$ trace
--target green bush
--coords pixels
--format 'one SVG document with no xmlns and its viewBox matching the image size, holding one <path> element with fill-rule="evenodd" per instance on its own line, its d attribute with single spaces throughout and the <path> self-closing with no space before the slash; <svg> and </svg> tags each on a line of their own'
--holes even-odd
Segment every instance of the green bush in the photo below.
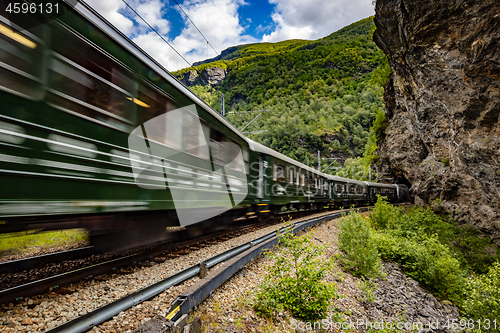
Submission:
<svg viewBox="0 0 500 333">
<path fill-rule="evenodd" d="M 372 233 L 368 219 L 363 218 L 358 212 L 351 211 L 351 213 L 339 220 L 338 225 L 340 229 L 338 238 L 339 244 L 339 248 L 342 252 L 340 259 L 344 266 L 356 276 L 364 276 L 370 278 L 379 276 L 381 272 L 381 263 L 376 244 L 373 240 L 371 233 Z"/>
<path fill-rule="evenodd" d="M 332 258 L 325 260 L 324 255 L 325 247 L 314 245 L 311 241 L 313 233 L 298 237 L 290 233 L 281 235 L 280 242 L 281 246 L 277 251 L 268 252 L 271 262 L 263 283 L 257 290 L 254 308 L 258 314 L 267 317 L 274 317 L 279 311 L 288 310 L 295 318 L 307 321 L 313 321 L 325 318 L 331 300 L 340 298 L 336 291 L 335 284 L 323 282 L 325 275 L 333 267 L 334 263 Z"/>
<path fill-rule="evenodd" d="M 496 261 L 490 268 L 489 272 L 485 274 L 477 276 L 472 276 L 467 279 L 465 291 L 466 296 L 462 305 L 462 308 L 465 314 L 468 319 L 474 319 L 476 324 L 480 320 L 483 326 L 489 322 L 490 328 L 483 331 L 500 331 L 500 324 L 498 320 L 500 317 L 500 262 Z M 493 322 L 496 318 L 496 326 L 495 328 Z"/>
<path fill-rule="evenodd" d="M 458 302 L 462 296 L 462 292 L 465 281 L 464 277 L 465 273 L 462 269 L 458 260 L 453 257 L 448 247 L 440 243 L 436 236 L 423 235 L 419 237 L 411 238 L 407 238 L 385 232 L 374 232 L 373 237 L 382 259 L 395 261 L 401 264 L 403 269 L 408 275 L 425 284 L 433 291 L 440 296 Z"/>
<path fill-rule="evenodd" d="M 500 250 L 496 256 L 491 256 L 486 253 L 485 248 L 490 247 L 498 250 L 488 237 L 481 238 L 478 230 L 471 226 L 466 225 L 458 227 L 449 217 L 437 215 L 433 210 L 442 211 L 438 201 L 430 208 L 417 207 L 411 208 L 406 211 L 405 208 L 393 206 L 386 201 L 385 197 L 379 197 L 371 214 L 370 218 L 374 227 L 383 232 L 387 232 L 396 237 L 406 238 L 410 239 L 424 235 L 430 236 L 435 235 L 440 243 L 447 246 L 453 257 L 458 260 L 465 269 L 473 271 L 477 273 L 486 273 L 493 262 L 500 259 Z"/>
<path fill-rule="evenodd" d="M 399 215 L 398 213 L 397 207 L 393 206 L 387 202 L 387 197 L 377 195 L 377 201 L 374 206 L 371 212 L 370 217 L 374 227 L 379 228 L 383 228 L 383 229 L 387 228 L 390 223 L 396 219 L 395 215 Z"/>
</svg>

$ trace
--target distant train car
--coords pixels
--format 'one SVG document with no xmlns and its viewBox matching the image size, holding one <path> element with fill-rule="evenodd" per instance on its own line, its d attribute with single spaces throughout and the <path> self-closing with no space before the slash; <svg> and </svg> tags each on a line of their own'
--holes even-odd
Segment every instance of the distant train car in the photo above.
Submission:
<svg viewBox="0 0 500 333">
<path fill-rule="evenodd" d="M 336 206 L 341 206 L 347 208 L 353 204 L 366 204 L 369 200 L 367 186 L 365 182 L 337 176 L 328 176 L 332 183 L 331 190 L 331 196 Z"/>
<path fill-rule="evenodd" d="M 285 206 L 292 208 L 305 209 L 303 208 L 313 209 L 322 207 L 330 201 L 330 183 L 327 175 L 292 159 L 265 146 L 249 139 L 251 148 L 257 153 L 258 168 L 262 170 L 262 177 L 257 179 L 259 198 L 261 202 L 258 205 L 262 207 L 258 211 L 270 211 L 275 214 L 281 207 Z"/>
<path fill-rule="evenodd" d="M 409 190 L 407 186 L 403 184 L 397 184 L 397 192 L 398 202 L 409 202 L 410 200 Z"/>
<path fill-rule="evenodd" d="M 371 182 L 365 182 L 367 186 L 368 195 L 370 202 L 374 203 L 377 199 L 377 195 L 384 196 L 391 202 L 396 202 L 399 200 L 398 193 L 398 185 L 392 184 L 375 183 Z"/>
</svg>

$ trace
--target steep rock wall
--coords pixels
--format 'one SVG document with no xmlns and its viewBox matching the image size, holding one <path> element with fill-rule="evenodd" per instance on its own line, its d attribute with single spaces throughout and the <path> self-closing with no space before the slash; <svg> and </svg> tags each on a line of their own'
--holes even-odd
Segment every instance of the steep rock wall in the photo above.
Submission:
<svg viewBox="0 0 500 333">
<path fill-rule="evenodd" d="M 223 69 L 219 67 L 208 67 L 202 71 L 201 76 L 194 70 L 185 73 L 181 81 L 185 84 L 189 86 L 194 86 L 192 85 L 199 84 L 206 85 L 210 83 L 210 85 L 217 85 L 225 79 L 227 75 L 227 70 Z"/>
<path fill-rule="evenodd" d="M 384 139 L 380 145 L 381 163 L 395 177 L 409 181 L 416 203 L 429 203 L 438 198 L 444 200 L 444 206 L 461 222 L 473 224 L 483 231 L 488 233 L 496 244 L 500 244 L 500 0 L 377 0 L 375 21 L 377 28 L 374 35 L 375 42 L 387 55 L 393 72 L 387 83 L 385 95 L 387 126 Z"/>
</svg>

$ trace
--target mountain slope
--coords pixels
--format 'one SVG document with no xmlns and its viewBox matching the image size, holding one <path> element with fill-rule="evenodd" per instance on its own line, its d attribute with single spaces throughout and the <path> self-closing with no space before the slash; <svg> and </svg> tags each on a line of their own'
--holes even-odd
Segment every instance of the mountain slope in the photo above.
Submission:
<svg viewBox="0 0 500 333">
<path fill-rule="evenodd" d="M 369 132 L 377 113 L 383 117 L 383 86 L 390 72 L 386 57 L 371 40 L 374 28 L 373 18 L 366 18 L 324 38 L 314 41 L 294 40 L 271 44 L 267 43 L 244 45 L 229 48 L 222 53 L 223 61 L 204 62 L 195 69 L 182 69 L 174 74 L 214 107 L 220 111 L 220 98 L 207 83 L 216 82 L 215 88 L 226 95 L 226 110 L 233 112 L 263 110 L 272 110 L 264 113 L 244 131 L 268 131 L 261 134 L 248 134 L 251 138 L 302 162 L 317 165 L 317 150 L 321 151 L 321 156 L 345 159 L 362 155 L 368 145 L 368 155 L 372 152 L 375 139 L 375 131 Z M 227 117 L 236 127 L 242 128 L 259 113 L 231 113 Z"/>
</svg>

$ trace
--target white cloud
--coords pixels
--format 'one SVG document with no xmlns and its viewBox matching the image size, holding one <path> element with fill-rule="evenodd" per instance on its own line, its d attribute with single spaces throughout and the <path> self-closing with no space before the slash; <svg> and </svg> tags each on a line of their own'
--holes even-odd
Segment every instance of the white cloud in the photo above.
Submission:
<svg viewBox="0 0 500 333">
<path fill-rule="evenodd" d="M 162 18 L 165 13 L 165 4 L 158 0 L 147 0 L 141 3 L 138 3 L 133 7 L 139 14 L 143 18 L 161 34 L 164 35 L 168 34 L 170 30 L 170 22 L 166 19 Z M 143 26 L 147 27 L 141 19 L 137 18 L 136 21 Z"/>
<path fill-rule="evenodd" d="M 105 18 L 118 28 L 121 31 L 126 34 L 130 33 L 134 24 L 133 25 L 133 21 L 122 15 L 118 11 L 126 7 L 122 0 L 86 0 L 87 5 L 88 4 Z"/>
<path fill-rule="evenodd" d="M 252 42 L 258 42 L 253 36 L 244 35 L 244 28 L 240 23 L 237 11 L 239 7 L 245 5 L 244 1 L 240 0 L 186 0 L 182 6 L 184 10 L 215 49 L 219 53 L 227 47 Z M 207 43 L 192 24 L 185 18 L 186 27 L 179 36 L 175 38 L 173 42 L 175 47 L 182 53 L 187 55 L 188 60 L 192 62 L 216 56 L 215 52 L 208 46 L 208 53 L 207 50 Z"/>
<path fill-rule="evenodd" d="M 263 41 L 275 42 L 290 39 L 315 39 L 324 37 L 356 21 L 374 14 L 374 9 L 372 4 L 372 0 L 316 0 L 312 1 L 294 0 L 269 0 L 270 3 L 276 5 L 272 18 L 276 26 L 275 30 L 271 33 L 262 37 Z"/>
<path fill-rule="evenodd" d="M 323 37 L 355 21 L 374 14 L 371 0 L 316 0 L 312 1 L 296 0 L 268 0 L 277 7 L 272 15 L 273 24 L 265 27 L 261 25 L 256 30 L 271 32 L 263 36 L 262 41 L 279 41 L 289 39 L 315 39 Z M 130 5 L 191 63 L 217 56 L 196 29 L 172 0 L 127 0 Z M 247 21 L 239 19 L 238 9 L 246 5 L 245 0 L 185 0 L 181 5 L 190 18 L 219 53 L 227 47 L 260 41 L 245 33 Z M 89 4 L 166 68 L 172 72 L 189 65 L 159 37 L 153 32 L 137 17 L 126 6 L 121 0 L 86 0 Z M 171 19 L 180 14 L 185 25 L 177 37 L 168 36 L 171 31 Z"/>
<path fill-rule="evenodd" d="M 240 6 L 245 4 L 240 0 L 197 0 L 192 1 L 188 0 L 181 4 L 183 9 L 215 49 L 219 53 L 227 47 L 245 43 L 256 42 L 257 40 L 250 36 L 244 35 L 244 29 L 240 23 L 237 11 Z M 193 25 L 176 6 L 186 25 L 179 35 L 172 40 L 164 36 L 186 60 L 190 63 L 217 56 Z M 178 55 L 158 36 L 151 32 L 140 34 L 134 37 L 133 41 L 169 70 L 174 71 L 183 68 L 188 67 L 188 64 Z"/>
<path fill-rule="evenodd" d="M 207 43 L 189 20 L 184 15 L 173 1 L 149 0 L 129 0 L 128 2 L 134 9 L 191 63 L 218 56 L 211 48 L 207 47 Z M 244 0 L 187 0 L 180 4 L 190 18 L 219 54 L 226 47 L 259 41 L 244 33 L 245 28 L 240 23 L 238 12 L 239 7 L 245 5 Z M 138 45 L 169 70 L 174 71 L 189 65 L 178 55 L 157 35 L 148 28 L 142 20 L 129 11 L 121 0 L 86 0 L 89 4 L 134 41 Z M 168 36 L 171 29 L 169 15 L 181 15 L 185 25 L 180 34 L 173 39 Z M 127 17 L 119 13 L 119 11 L 127 13 Z"/>
</svg>

